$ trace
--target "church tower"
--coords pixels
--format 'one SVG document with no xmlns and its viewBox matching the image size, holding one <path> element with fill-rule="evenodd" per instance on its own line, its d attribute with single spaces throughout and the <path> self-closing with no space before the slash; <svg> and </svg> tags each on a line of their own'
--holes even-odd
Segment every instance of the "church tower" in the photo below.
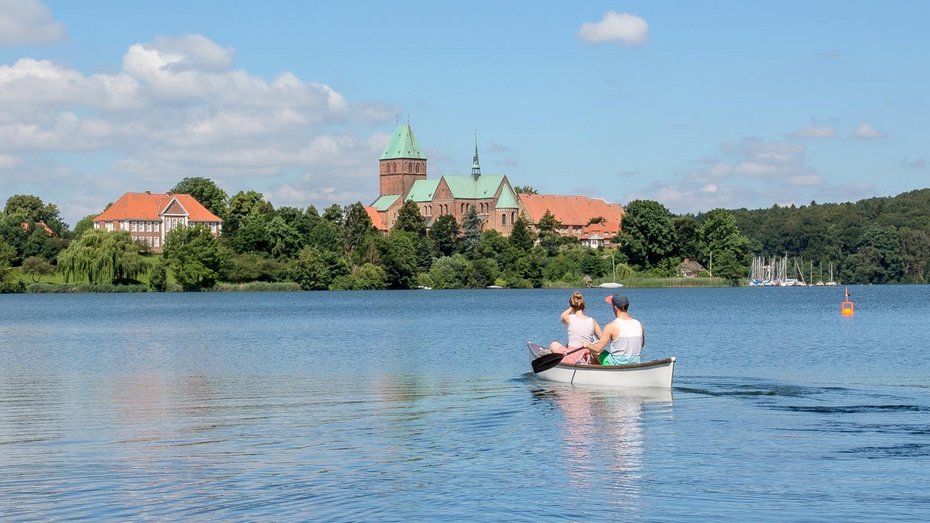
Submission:
<svg viewBox="0 0 930 523">
<path fill-rule="evenodd" d="M 425 180 L 427 176 L 427 159 L 421 151 L 410 125 L 406 123 L 397 126 L 387 147 L 380 157 L 380 195 L 398 195 L 405 198 L 416 180 Z"/>
<path fill-rule="evenodd" d="M 471 173 L 474 180 L 477 181 L 481 176 L 479 160 L 478 154 L 477 133 L 475 135 L 475 149 L 473 159 L 473 163 Z"/>
</svg>

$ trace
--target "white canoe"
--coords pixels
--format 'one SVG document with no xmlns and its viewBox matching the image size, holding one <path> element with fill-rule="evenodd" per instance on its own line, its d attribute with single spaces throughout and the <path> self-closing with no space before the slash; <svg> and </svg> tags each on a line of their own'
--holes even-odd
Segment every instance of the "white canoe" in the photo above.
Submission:
<svg viewBox="0 0 930 523">
<path fill-rule="evenodd" d="M 632 388 L 660 388 L 671 389 L 676 358 L 671 357 L 666 359 L 616 366 L 558 364 L 554 367 L 536 374 L 539 379 L 549 381 L 582 385 L 593 385 Z M 550 351 L 530 341 L 528 345 L 530 361 L 550 353 Z"/>
</svg>

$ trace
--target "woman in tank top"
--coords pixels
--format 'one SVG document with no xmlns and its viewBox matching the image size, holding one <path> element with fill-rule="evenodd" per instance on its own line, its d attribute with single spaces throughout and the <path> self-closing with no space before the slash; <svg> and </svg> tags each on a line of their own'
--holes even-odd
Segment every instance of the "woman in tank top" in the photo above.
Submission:
<svg viewBox="0 0 930 523">
<path fill-rule="evenodd" d="M 594 342 L 601 337 L 602 333 L 599 325 L 594 319 L 584 313 L 585 307 L 584 298 L 580 292 L 576 291 L 571 295 L 569 302 L 569 308 L 562 312 L 560 319 L 562 323 L 566 325 L 568 338 L 567 347 L 556 340 L 550 344 L 550 351 L 554 353 L 567 353 L 573 349 L 583 347 Z M 563 358 L 562 363 L 572 365 L 582 363 L 588 363 L 590 356 L 588 351 L 578 351 L 567 355 Z"/>
</svg>

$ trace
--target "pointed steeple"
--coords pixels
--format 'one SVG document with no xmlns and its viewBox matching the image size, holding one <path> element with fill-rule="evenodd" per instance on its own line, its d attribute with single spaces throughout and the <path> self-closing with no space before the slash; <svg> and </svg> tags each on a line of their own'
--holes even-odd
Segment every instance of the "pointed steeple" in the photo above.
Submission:
<svg viewBox="0 0 930 523">
<path fill-rule="evenodd" d="M 380 157 L 381 160 L 392 159 L 426 159 L 421 150 L 417 142 L 413 132 L 409 123 L 397 125 L 393 134 L 390 142 L 385 150 Z"/>
<path fill-rule="evenodd" d="M 477 130 L 475 133 L 475 150 L 473 159 L 472 172 L 472 177 L 477 181 L 481 175 L 480 171 L 480 167 L 478 154 L 477 135 Z"/>
</svg>

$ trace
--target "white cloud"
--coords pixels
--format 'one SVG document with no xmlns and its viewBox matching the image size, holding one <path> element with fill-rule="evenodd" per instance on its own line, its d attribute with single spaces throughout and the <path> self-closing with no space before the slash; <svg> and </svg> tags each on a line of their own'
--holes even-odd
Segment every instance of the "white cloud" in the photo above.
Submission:
<svg viewBox="0 0 930 523">
<path fill-rule="evenodd" d="M 0 46 L 13 46 L 50 43 L 63 39 L 66 33 L 63 24 L 55 21 L 49 9 L 38 0 L 0 0 Z"/>
<path fill-rule="evenodd" d="M 863 122 L 858 126 L 852 134 L 853 138 L 860 139 L 875 139 L 884 137 L 885 136 L 870 125 L 870 124 Z"/>
<path fill-rule="evenodd" d="M 67 168 L 87 199 L 96 193 L 101 207 L 128 190 L 167 190 L 185 176 L 209 176 L 231 193 L 250 188 L 295 203 L 300 194 L 368 201 L 377 193 L 377 158 L 390 138 L 382 126 L 396 114 L 381 102 L 366 102 L 353 107 L 340 93 L 326 84 L 306 81 L 285 70 L 269 80 L 234 66 L 235 52 L 201 35 L 187 35 L 176 38 L 158 37 L 153 42 L 130 45 L 114 73 L 86 73 L 57 62 L 25 58 L 0 66 L 0 187 L 38 195 L 60 206 L 67 221 L 79 219 L 93 202 L 69 204 L 65 200 L 75 197 L 75 185 L 39 184 L 40 174 Z M 315 200 L 316 205 L 352 202 Z M 5 168 L 16 161 L 17 173 Z M 62 160 L 61 151 L 75 152 Z M 21 184 L 22 173 L 33 173 Z M 375 123 L 379 133 L 367 129 Z M 69 208 L 81 215 L 67 215 Z M 331 187 L 328 193 L 316 187 Z"/>
<path fill-rule="evenodd" d="M 835 137 L 837 131 L 833 128 L 828 126 L 818 126 L 813 125 L 804 127 L 791 132 L 788 136 L 792 138 L 803 139 L 827 139 Z"/>
<path fill-rule="evenodd" d="M 921 156 L 922 157 L 912 158 L 914 159 L 906 158 L 902 163 L 904 166 L 917 169 L 921 169 L 927 166 L 928 162 L 926 158 Z"/>
<path fill-rule="evenodd" d="M 20 165 L 20 160 L 16 157 L 12 155 L 4 154 L 0 154 L 0 169 L 9 169 Z"/>
<path fill-rule="evenodd" d="M 766 141 L 756 138 L 746 138 L 740 141 L 722 144 L 719 148 L 720 158 L 702 158 L 691 163 L 694 168 L 671 181 L 657 182 L 636 193 L 635 197 L 659 200 L 674 212 L 701 212 L 720 207 L 735 208 L 747 206 L 766 207 L 776 202 L 806 203 L 815 198 L 823 200 L 821 192 L 830 188 L 821 176 L 808 164 L 807 151 L 803 144 L 781 141 Z"/>
<path fill-rule="evenodd" d="M 577 35 L 586 42 L 597 44 L 615 41 L 620 41 L 627 45 L 638 45 L 647 41 L 649 32 L 649 26 L 645 19 L 628 13 L 618 13 L 614 11 L 607 11 L 599 22 L 593 23 L 582 23 Z"/>
</svg>

